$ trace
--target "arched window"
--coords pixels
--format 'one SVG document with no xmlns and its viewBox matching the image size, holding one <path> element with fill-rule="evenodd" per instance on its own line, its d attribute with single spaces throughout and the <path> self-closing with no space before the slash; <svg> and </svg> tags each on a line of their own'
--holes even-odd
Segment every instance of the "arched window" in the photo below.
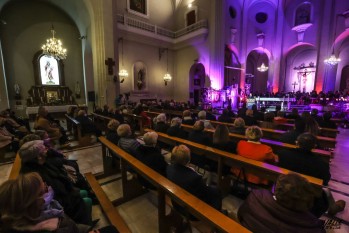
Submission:
<svg viewBox="0 0 349 233">
<path fill-rule="evenodd" d="M 311 17 L 311 5 L 309 2 L 305 2 L 298 6 L 295 12 L 295 25 L 293 26 L 296 26 L 304 24 L 310 23 Z"/>
</svg>

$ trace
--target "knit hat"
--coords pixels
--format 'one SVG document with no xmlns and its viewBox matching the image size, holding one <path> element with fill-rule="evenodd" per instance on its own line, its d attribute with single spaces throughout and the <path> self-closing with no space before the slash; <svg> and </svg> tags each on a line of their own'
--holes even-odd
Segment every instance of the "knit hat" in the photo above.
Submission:
<svg viewBox="0 0 349 233">
<path fill-rule="evenodd" d="M 41 148 L 45 147 L 44 145 L 44 141 L 40 140 L 33 140 L 35 141 L 30 141 L 23 144 L 18 152 L 21 159 L 24 163 L 32 160 L 36 158 L 40 155 Z"/>
</svg>

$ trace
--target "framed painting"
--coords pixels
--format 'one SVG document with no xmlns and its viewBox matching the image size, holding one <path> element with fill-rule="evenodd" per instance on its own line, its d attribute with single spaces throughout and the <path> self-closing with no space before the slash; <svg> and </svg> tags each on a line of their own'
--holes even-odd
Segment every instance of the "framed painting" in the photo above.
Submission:
<svg viewBox="0 0 349 233">
<path fill-rule="evenodd" d="M 149 11 L 148 0 L 127 0 L 127 6 L 128 12 L 136 15 L 142 17 L 149 18 Z"/>
<path fill-rule="evenodd" d="M 42 51 L 38 51 L 34 56 L 33 60 L 35 83 L 38 86 L 64 86 L 65 84 L 63 67 L 64 67 L 62 60 L 58 60 L 50 56 L 43 54 Z"/>
<path fill-rule="evenodd" d="M 40 69 L 40 73 L 41 85 L 60 85 L 59 71 L 58 62 L 55 58 L 45 55 L 44 55 L 40 57 L 39 61 Z"/>
</svg>

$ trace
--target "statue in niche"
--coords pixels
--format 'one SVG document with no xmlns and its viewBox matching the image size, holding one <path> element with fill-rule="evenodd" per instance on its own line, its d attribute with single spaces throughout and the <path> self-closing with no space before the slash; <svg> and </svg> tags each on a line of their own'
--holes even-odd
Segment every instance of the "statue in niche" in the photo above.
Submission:
<svg viewBox="0 0 349 233">
<path fill-rule="evenodd" d="M 137 74 L 137 84 L 138 90 L 142 90 L 142 89 L 144 85 L 144 83 L 145 71 L 144 69 L 140 69 Z"/>
<path fill-rule="evenodd" d="M 78 100 L 81 96 L 81 89 L 79 83 L 79 81 L 77 81 L 75 87 L 75 95 Z"/>
<path fill-rule="evenodd" d="M 299 6 L 296 11 L 295 20 L 295 26 L 301 25 L 303 24 L 310 23 L 310 17 L 311 5 L 309 4 L 304 4 L 300 6 Z"/>
<path fill-rule="evenodd" d="M 21 99 L 20 88 L 19 84 L 15 84 L 14 86 L 15 94 L 15 99 L 18 99 L 16 100 Z"/>
</svg>

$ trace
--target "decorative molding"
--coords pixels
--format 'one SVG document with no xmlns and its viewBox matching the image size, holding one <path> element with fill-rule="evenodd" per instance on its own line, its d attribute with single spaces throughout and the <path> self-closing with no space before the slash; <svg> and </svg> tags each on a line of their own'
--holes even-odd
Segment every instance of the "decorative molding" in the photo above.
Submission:
<svg viewBox="0 0 349 233">
<path fill-rule="evenodd" d="M 307 29 L 313 25 L 312 23 L 308 23 L 304 24 L 298 25 L 292 28 L 292 30 L 297 32 L 297 37 L 298 43 L 303 42 L 304 38 L 304 34 Z"/>
</svg>

